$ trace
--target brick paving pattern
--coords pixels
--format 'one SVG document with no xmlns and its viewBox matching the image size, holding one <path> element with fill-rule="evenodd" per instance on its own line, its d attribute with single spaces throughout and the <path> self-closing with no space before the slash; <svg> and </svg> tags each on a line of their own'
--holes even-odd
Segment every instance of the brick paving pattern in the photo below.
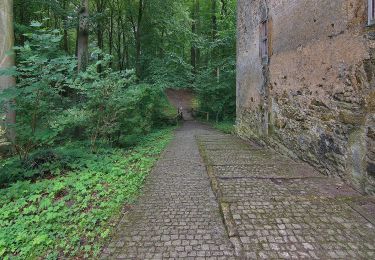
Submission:
<svg viewBox="0 0 375 260">
<path fill-rule="evenodd" d="M 195 259 L 234 259 L 234 251 L 226 232 L 219 210 L 219 206 L 211 189 L 209 179 L 195 139 L 195 135 L 211 133 L 205 126 L 192 122 L 186 122 L 183 127 L 178 130 L 175 137 L 157 164 L 147 180 L 143 193 L 138 201 L 124 216 L 113 235 L 113 239 L 105 249 L 101 258 L 106 259 L 174 259 L 178 258 Z"/>
<path fill-rule="evenodd" d="M 232 236 L 239 238 L 241 245 L 241 259 L 375 259 L 375 241 L 374 200 L 363 196 L 339 180 L 326 177 L 318 173 L 311 167 L 301 162 L 297 162 L 254 144 L 244 142 L 233 136 L 212 133 L 208 135 L 202 135 L 198 137 L 199 142 L 212 177 L 217 184 L 216 191 L 217 197 L 223 208 L 227 205 L 226 219 L 229 227 L 231 223 Z"/>
<path fill-rule="evenodd" d="M 113 235 L 111 241 L 104 249 L 101 258 L 108 259 L 282 259 L 375 259 L 375 203 L 373 199 L 361 195 L 341 181 L 323 176 L 304 163 L 295 161 L 255 144 L 243 141 L 236 137 L 219 133 L 198 123 L 187 122 L 176 133 L 175 138 L 164 153 L 147 180 L 143 193 L 137 202 L 125 213 Z"/>
</svg>

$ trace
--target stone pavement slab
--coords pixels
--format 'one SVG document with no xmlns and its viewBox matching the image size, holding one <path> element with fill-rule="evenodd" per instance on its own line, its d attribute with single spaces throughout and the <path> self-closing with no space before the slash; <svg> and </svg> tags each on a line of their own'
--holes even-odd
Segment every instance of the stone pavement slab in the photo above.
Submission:
<svg viewBox="0 0 375 260">
<path fill-rule="evenodd" d="M 113 234 L 111 240 L 104 249 L 101 258 L 106 259 L 297 259 L 375 259 L 375 200 L 360 194 L 339 179 L 329 178 L 317 172 L 311 167 L 300 161 L 293 160 L 252 142 L 244 141 L 234 136 L 222 134 L 200 123 L 188 122 L 177 131 L 174 139 L 162 156 L 148 178 L 140 198 L 124 215 Z"/>
<path fill-rule="evenodd" d="M 268 149 L 241 140 L 233 136 L 216 134 L 197 136 L 201 150 L 205 160 L 213 188 L 222 210 L 229 235 L 236 238 L 240 241 L 241 259 L 371 259 L 375 259 L 375 204 L 373 199 L 363 196 L 339 179 L 332 179 L 318 173 L 310 166 L 298 161 L 293 160 Z"/>
</svg>

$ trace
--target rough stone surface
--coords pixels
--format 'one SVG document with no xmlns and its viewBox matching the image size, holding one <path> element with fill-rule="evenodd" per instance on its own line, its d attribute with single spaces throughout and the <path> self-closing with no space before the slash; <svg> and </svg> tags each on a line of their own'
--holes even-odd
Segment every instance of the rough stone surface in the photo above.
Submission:
<svg viewBox="0 0 375 260">
<path fill-rule="evenodd" d="M 375 26 L 367 27 L 367 0 L 238 0 L 237 98 L 237 131 L 243 138 L 258 138 L 286 154 L 301 158 L 315 166 L 324 174 L 338 176 L 352 183 L 363 192 L 375 194 L 375 141 L 374 137 L 375 127 L 375 37 Z M 269 60 L 264 63 L 259 54 L 260 39 L 259 34 L 260 23 L 268 19 Z"/>
<path fill-rule="evenodd" d="M 221 134 L 205 126 L 189 121 L 180 129 L 149 177 L 140 199 L 124 215 L 113 234 L 110 242 L 103 250 L 102 259 L 277 259 L 302 258 L 325 259 L 373 259 L 375 255 L 375 201 L 368 197 L 362 196 L 340 180 L 326 177 L 299 161 L 295 161 L 262 147 L 241 140 L 233 136 Z"/>
<path fill-rule="evenodd" d="M 195 140 L 195 135 L 210 132 L 204 126 L 188 121 L 181 129 L 176 132 L 176 136 L 165 152 L 149 177 L 140 199 L 125 215 L 114 232 L 112 240 L 103 252 L 102 258 L 107 259 L 173 259 L 177 258 L 210 259 L 232 259 L 234 255 L 234 250 L 225 230 L 219 210 L 219 206 L 211 189 L 209 180 Z"/>
<path fill-rule="evenodd" d="M 319 173 L 309 166 L 301 162 L 275 155 L 273 151 L 243 143 L 238 138 L 226 135 L 211 134 L 198 137 L 201 149 L 209 168 L 213 170 L 213 177 L 218 184 L 218 189 L 216 193 L 221 206 L 226 208 L 225 213 L 232 230 L 231 235 L 239 239 L 241 243 L 242 259 L 299 259 L 303 258 L 316 259 L 371 259 L 375 257 L 375 201 L 370 197 L 363 196 L 339 179 L 329 178 Z M 227 148 L 223 143 L 238 144 L 236 150 L 233 144 Z"/>
</svg>

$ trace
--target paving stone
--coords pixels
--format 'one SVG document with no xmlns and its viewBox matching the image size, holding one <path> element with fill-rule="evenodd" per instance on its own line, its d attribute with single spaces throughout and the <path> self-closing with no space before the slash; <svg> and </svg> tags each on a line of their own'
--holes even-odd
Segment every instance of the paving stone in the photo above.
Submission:
<svg viewBox="0 0 375 260">
<path fill-rule="evenodd" d="M 140 198 L 124 216 L 112 236 L 112 241 L 103 252 L 102 258 L 111 259 L 121 258 L 126 259 L 160 259 L 194 257 L 204 258 L 213 256 L 216 251 L 211 249 L 213 245 L 226 251 L 228 257 L 235 255 L 233 247 L 226 233 L 219 211 L 219 207 L 211 188 L 205 166 L 201 158 L 195 138 L 196 134 L 203 134 L 212 132 L 206 126 L 192 122 L 188 122 L 176 132 L 175 137 L 157 164 L 148 178 Z"/>
<path fill-rule="evenodd" d="M 325 176 L 322 176 L 318 173 L 311 167 L 305 164 L 301 163 L 290 162 L 284 163 L 279 161 L 279 162 L 263 164 L 241 165 L 227 165 L 213 166 L 216 176 L 220 178 L 287 178 L 285 179 L 294 178 L 306 178 L 311 177 L 322 178 Z"/>
<path fill-rule="evenodd" d="M 147 181 L 140 198 L 122 218 L 112 236 L 112 240 L 103 250 L 102 258 L 111 259 L 300 259 L 375 259 L 375 226 L 374 221 L 375 203 L 373 199 L 363 196 L 338 179 L 331 179 L 318 173 L 316 170 L 302 162 L 296 161 L 266 148 L 230 135 L 221 134 L 201 124 L 188 122 L 176 132 L 175 138 L 159 160 Z M 200 145 L 208 166 L 209 174 L 203 161 L 196 140 Z M 217 183 L 216 198 L 211 189 L 210 182 Z M 224 216 L 225 224 L 219 211 L 220 206 Z M 231 231 L 226 232 L 225 223 L 230 227 Z"/>
<path fill-rule="evenodd" d="M 362 212 L 374 213 L 373 199 L 361 195 L 353 189 L 338 179 L 331 179 L 319 174 L 312 168 L 304 163 L 285 158 L 265 148 L 245 149 L 240 144 L 237 150 L 232 146 L 228 149 L 211 149 L 221 147 L 214 142 L 220 142 L 220 138 L 215 135 L 215 139 L 204 136 L 199 138 L 208 162 L 212 165 L 213 175 L 218 183 L 220 200 L 230 204 L 230 213 L 234 221 L 243 249 L 245 258 L 254 259 L 294 259 L 306 258 L 313 259 L 368 259 L 375 254 L 375 228 L 368 214 Z"/>
</svg>

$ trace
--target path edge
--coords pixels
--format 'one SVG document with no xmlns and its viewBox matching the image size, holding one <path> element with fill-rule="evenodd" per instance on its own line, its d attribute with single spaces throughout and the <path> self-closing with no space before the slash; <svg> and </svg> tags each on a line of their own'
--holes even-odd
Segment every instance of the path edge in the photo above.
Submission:
<svg viewBox="0 0 375 260">
<path fill-rule="evenodd" d="M 206 171 L 210 180 L 211 188 L 216 198 L 219 208 L 220 214 L 228 236 L 230 241 L 234 247 L 236 256 L 241 259 L 245 259 L 244 247 L 240 239 L 239 233 L 232 213 L 230 208 L 230 204 L 224 200 L 224 197 L 217 178 L 214 172 L 213 166 L 209 160 L 205 146 L 199 137 L 200 136 L 195 136 L 200 154 L 202 158 L 205 165 Z"/>
</svg>

